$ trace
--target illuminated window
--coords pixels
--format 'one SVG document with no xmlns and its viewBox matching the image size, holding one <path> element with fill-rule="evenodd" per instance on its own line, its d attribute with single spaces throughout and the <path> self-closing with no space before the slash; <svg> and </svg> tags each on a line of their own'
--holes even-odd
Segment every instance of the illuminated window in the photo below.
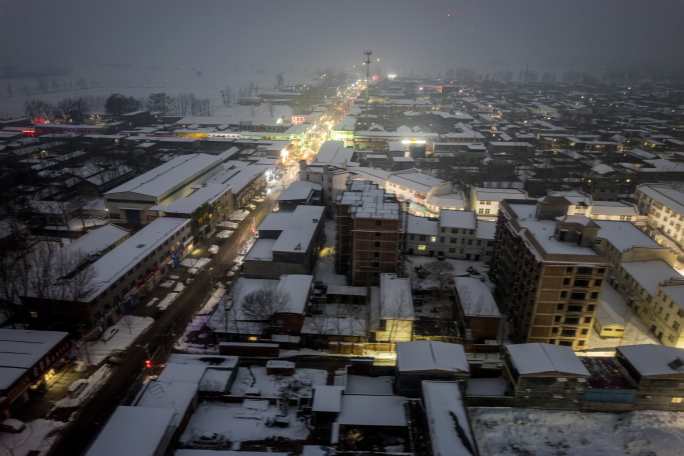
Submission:
<svg viewBox="0 0 684 456">
<path fill-rule="evenodd" d="M 423 244 L 419 245 L 418 244 L 417 249 L 418 251 L 423 252 L 427 250 L 427 246 Z"/>
<path fill-rule="evenodd" d="M 672 397 L 671 402 L 673 404 L 679 404 L 683 402 L 684 402 L 684 398 L 682 397 Z"/>
<path fill-rule="evenodd" d="M 430 240 L 430 241 L 434 243 L 435 242 L 437 241 L 437 237 L 436 236 L 432 236 Z"/>
</svg>

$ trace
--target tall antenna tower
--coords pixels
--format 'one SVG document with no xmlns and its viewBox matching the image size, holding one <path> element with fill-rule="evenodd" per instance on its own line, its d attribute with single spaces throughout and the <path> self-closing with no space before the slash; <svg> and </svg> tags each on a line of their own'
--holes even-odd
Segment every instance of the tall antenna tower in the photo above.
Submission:
<svg viewBox="0 0 684 456">
<path fill-rule="evenodd" d="M 369 103 L 369 89 L 370 73 L 371 55 L 373 54 L 371 50 L 365 50 L 364 53 L 365 58 L 364 62 L 363 62 L 366 68 L 366 76 L 365 80 L 366 86 L 366 109 L 368 109 Z"/>
</svg>

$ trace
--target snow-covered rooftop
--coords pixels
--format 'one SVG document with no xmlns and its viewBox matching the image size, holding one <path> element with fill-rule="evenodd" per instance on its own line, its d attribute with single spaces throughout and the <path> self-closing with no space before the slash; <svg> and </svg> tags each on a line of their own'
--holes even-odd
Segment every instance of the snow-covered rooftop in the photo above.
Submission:
<svg viewBox="0 0 684 456">
<path fill-rule="evenodd" d="M 476 454 L 473 435 L 463 401 L 460 388 L 458 382 L 422 381 L 422 390 L 425 407 L 425 413 L 429 429 L 433 456 L 471 456 Z"/>
<path fill-rule="evenodd" d="M 671 279 L 680 279 L 684 278 L 680 274 L 664 261 L 660 260 L 654 260 L 650 261 L 623 262 L 621 266 L 636 282 L 652 296 L 656 296 L 658 287 L 661 282 Z"/>
<path fill-rule="evenodd" d="M 312 411 L 317 412 L 330 412 L 339 413 L 342 408 L 342 395 L 345 388 L 341 386 L 325 385 L 316 385 L 313 389 L 313 396 Z"/>
<path fill-rule="evenodd" d="M 120 185 L 106 193 L 105 196 L 110 197 L 123 193 L 134 193 L 160 200 L 217 166 L 223 161 L 227 160 L 231 156 L 226 154 L 212 155 L 201 153 L 178 156 L 159 166 Z"/>
<path fill-rule="evenodd" d="M 402 397 L 393 396 L 349 395 L 342 395 L 342 410 L 338 418 L 337 422 L 342 425 L 359 426 L 375 426 L 404 427 L 408 425 L 404 406 L 406 399 Z"/>
<path fill-rule="evenodd" d="M 165 451 L 164 445 L 167 439 L 167 434 L 172 422 L 175 413 L 173 409 L 163 408 L 156 408 L 119 406 L 114 412 L 86 454 L 86 456 L 153 456 Z"/>
<path fill-rule="evenodd" d="M 409 214 L 407 218 L 407 222 L 406 233 L 409 234 L 433 236 L 438 236 L 438 222 L 437 220 L 424 217 L 420 217 Z"/>
<path fill-rule="evenodd" d="M 169 238 L 189 224 L 191 219 L 161 217 L 156 219 L 92 264 L 93 272 L 92 284 L 93 288 L 84 300 L 87 302 L 93 300 L 118 280 Z"/>
<path fill-rule="evenodd" d="M 333 165 L 342 166 L 347 164 L 351 159 L 353 154 L 353 150 L 344 147 L 344 143 L 341 141 L 327 141 L 322 144 L 314 161 L 314 165 Z"/>
<path fill-rule="evenodd" d="M 399 372 L 415 372 L 438 371 L 445 371 L 453 373 L 468 374 L 469 368 L 465 353 L 462 345 L 435 341 L 414 341 L 412 342 L 403 342 L 397 344 L 397 368 Z"/>
<path fill-rule="evenodd" d="M 604 239 L 609 243 L 615 247 L 618 251 L 623 252 L 635 247 L 648 248 L 661 248 L 656 242 L 630 222 L 614 221 L 606 221 L 596 220 L 595 223 L 599 225 L 600 229 L 597 237 Z"/>
<path fill-rule="evenodd" d="M 387 219 L 399 219 L 400 208 L 398 203 L 392 195 L 386 193 L 375 184 L 369 181 L 353 180 L 349 185 L 348 190 L 338 197 L 338 204 L 351 206 L 352 215 L 356 218 Z"/>
<path fill-rule="evenodd" d="M 304 181 L 296 181 L 289 185 L 287 189 L 280 194 L 277 201 L 304 201 L 308 200 L 313 192 L 317 191 L 321 191 L 321 185 L 315 183 Z"/>
<path fill-rule="evenodd" d="M 474 316 L 475 317 L 489 317 L 500 318 L 501 314 L 488 286 L 478 278 L 468 277 L 455 277 L 454 281 L 460 304 L 466 317 Z"/>
<path fill-rule="evenodd" d="M 89 257 L 97 254 L 107 249 L 124 238 L 129 234 L 127 230 L 111 224 L 106 224 L 91 230 L 83 236 L 77 239 L 66 247 L 67 251 L 71 254 L 77 257 Z"/>
<path fill-rule="evenodd" d="M 1 328 L 0 333 L 0 390 L 5 390 L 10 387 L 25 373 L 33 368 L 43 357 L 68 336 L 66 332 L 13 329 Z"/>
<path fill-rule="evenodd" d="M 410 280 L 407 278 L 399 278 L 396 274 L 386 273 L 380 274 L 380 318 L 384 320 L 414 320 L 414 310 Z"/>
<path fill-rule="evenodd" d="M 652 344 L 644 344 L 642 345 L 636 345 L 622 346 L 617 348 L 618 353 L 622 355 L 640 374 L 647 377 L 654 376 L 669 376 L 674 375 L 684 377 L 684 367 L 675 367 L 681 364 L 675 360 L 684 361 L 684 349 Z"/>
<path fill-rule="evenodd" d="M 500 201 L 504 199 L 526 199 L 528 194 L 524 191 L 519 189 L 500 188 L 495 188 L 473 187 L 471 190 L 478 201 Z"/>
<path fill-rule="evenodd" d="M 449 228 L 475 230 L 477 223 L 475 213 L 471 211 L 462 211 L 444 210 L 440 212 L 440 228 Z"/>
<path fill-rule="evenodd" d="M 563 375 L 590 376 L 589 372 L 570 347 L 539 343 L 526 343 L 524 344 L 510 344 L 504 345 L 510 356 L 511 362 L 520 375 L 531 375 L 550 374 L 555 375 L 559 374 Z"/>
</svg>

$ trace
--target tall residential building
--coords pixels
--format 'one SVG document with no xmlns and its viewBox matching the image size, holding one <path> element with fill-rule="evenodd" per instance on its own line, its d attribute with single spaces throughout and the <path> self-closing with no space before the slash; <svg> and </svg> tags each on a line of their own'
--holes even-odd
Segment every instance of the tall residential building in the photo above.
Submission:
<svg viewBox="0 0 684 456">
<path fill-rule="evenodd" d="M 335 213 L 336 223 L 336 268 L 337 272 L 348 276 L 353 286 L 379 285 L 379 273 L 398 273 L 400 264 L 401 230 L 401 213 L 400 206 L 394 195 L 389 194 L 370 181 L 350 181 L 346 191 L 338 196 Z"/>
<path fill-rule="evenodd" d="M 603 281 L 609 267 L 607 259 L 597 253 L 592 247 L 600 228 L 596 223 L 584 216 L 568 216 L 556 205 L 530 200 L 505 201 L 501 203 L 498 221 L 492 272 L 500 302 L 509 313 L 511 326 L 511 337 L 517 341 L 538 342 L 570 346 L 574 349 L 582 349 L 587 345 Z"/>
<path fill-rule="evenodd" d="M 684 248 L 684 192 L 679 189 L 667 184 L 644 184 L 637 187 L 635 196 L 639 210 L 648 217 L 648 227 L 675 242 L 680 248 Z"/>
</svg>

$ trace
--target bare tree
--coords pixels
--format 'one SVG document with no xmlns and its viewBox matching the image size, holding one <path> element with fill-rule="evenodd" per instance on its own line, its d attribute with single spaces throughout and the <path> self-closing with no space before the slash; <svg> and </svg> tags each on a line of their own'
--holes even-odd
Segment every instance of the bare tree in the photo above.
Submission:
<svg viewBox="0 0 684 456">
<path fill-rule="evenodd" d="M 94 289 L 94 271 L 82 254 L 71 250 L 53 242 L 44 242 L 35 246 L 30 253 L 26 256 L 22 276 L 19 277 L 21 290 L 28 295 L 36 298 L 60 301 L 76 301 L 85 297 Z"/>
<path fill-rule="evenodd" d="M 285 309 L 290 298 L 287 294 L 280 291 L 274 286 L 258 289 L 253 291 L 244 296 L 240 304 L 243 315 L 251 320 L 262 321 L 269 320 L 275 314 Z"/>
</svg>

